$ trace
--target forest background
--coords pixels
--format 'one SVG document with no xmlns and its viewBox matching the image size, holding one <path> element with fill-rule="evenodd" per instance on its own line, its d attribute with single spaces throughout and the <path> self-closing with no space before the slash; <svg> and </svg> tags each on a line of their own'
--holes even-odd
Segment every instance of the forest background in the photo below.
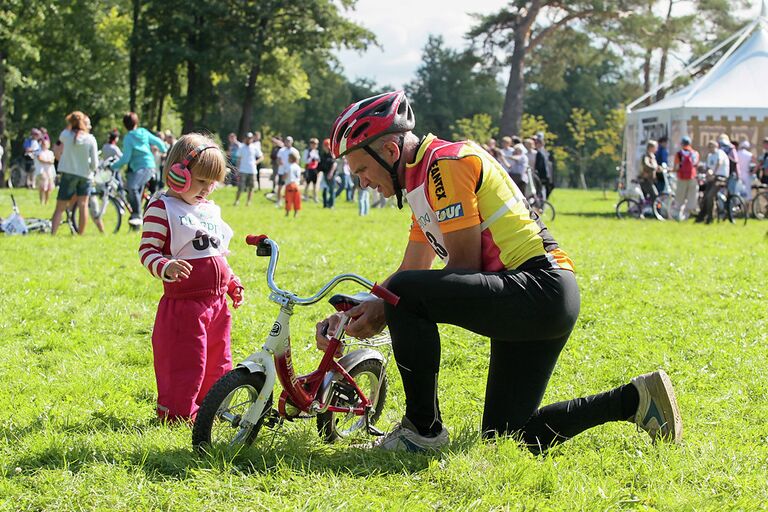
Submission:
<svg viewBox="0 0 768 512">
<path fill-rule="evenodd" d="M 5 147 L 4 166 L 21 155 L 23 140 L 31 128 L 45 126 L 55 138 L 70 110 L 82 110 L 91 116 L 96 137 L 102 143 L 108 131 L 121 125 L 121 116 L 129 110 L 138 112 L 144 127 L 181 133 L 197 130 L 210 131 L 224 141 L 228 132 L 262 131 L 268 150 L 270 135 L 292 135 L 299 141 L 326 137 L 335 116 L 350 102 L 394 87 L 365 78 L 349 79 L 335 53 L 342 48 L 364 51 L 373 45 L 386 45 L 375 34 L 348 18 L 356 0 L 196 0 L 194 10 L 183 0 L 4 0 L 0 13 L 0 142 Z M 444 137 L 469 138 L 484 142 L 490 137 L 545 132 L 558 160 L 558 185 L 605 187 L 615 183 L 620 162 L 625 105 L 664 80 L 748 21 L 741 14 L 754 10 L 750 1 L 700 0 L 519 0 L 500 2 L 497 12 L 477 13 L 463 48 L 449 48 L 438 34 L 430 36 L 422 51 L 422 62 L 405 88 L 417 113 L 419 134 L 433 132 Z M 694 77 L 682 77 L 675 85 L 681 85 Z M 661 99 L 666 91 L 661 91 L 648 101 Z"/>
</svg>

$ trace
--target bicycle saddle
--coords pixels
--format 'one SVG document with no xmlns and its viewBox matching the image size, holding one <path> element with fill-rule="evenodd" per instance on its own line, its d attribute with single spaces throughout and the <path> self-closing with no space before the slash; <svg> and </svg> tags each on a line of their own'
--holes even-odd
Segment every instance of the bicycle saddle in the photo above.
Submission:
<svg viewBox="0 0 768 512">
<path fill-rule="evenodd" d="M 328 301 L 337 311 L 344 312 L 360 304 L 365 301 L 370 299 L 371 295 L 370 293 L 359 293 L 354 295 L 334 294 Z"/>
</svg>

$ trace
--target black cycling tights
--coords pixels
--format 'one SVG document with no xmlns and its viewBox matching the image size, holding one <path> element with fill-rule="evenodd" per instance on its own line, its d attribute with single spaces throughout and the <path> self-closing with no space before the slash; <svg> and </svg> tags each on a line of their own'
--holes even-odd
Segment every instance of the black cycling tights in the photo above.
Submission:
<svg viewBox="0 0 768 512">
<path fill-rule="evenodd" d="M 387 321 L 393 341 L 394 355 L 400 371 L 406 396 L 406 416 L 424 436 L 436 433 L 442 428 L 437 392 L 437 379 L 440 361 L 440 342 L 437 323 L 456 325 L 491 338 L 491 350 L 482 426 L 483 436 L 516 435 L 534 452 L 539 452 L 594 426 L 610 421 L 627 420 L 633 416 L 638 405 L 638 395 L 633 385 L 628 384 L 600 394 L 539 407 L 557 360 L 576 322 L 580 305 L 579 290 L 573 274 L 565 270 L 520 270 L 497 273 L 428 270 L 400 272 L 391 279 L 388 288 L 401 297 L 397 307 L 387 306 Z"/>
</svg>

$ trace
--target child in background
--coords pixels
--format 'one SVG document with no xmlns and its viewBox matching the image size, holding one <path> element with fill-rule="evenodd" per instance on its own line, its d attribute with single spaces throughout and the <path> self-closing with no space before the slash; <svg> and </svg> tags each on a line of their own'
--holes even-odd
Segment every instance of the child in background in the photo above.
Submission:
<svg viewBox="0 0 768 512">
<path fill-rule="evenodd" d="M 292 207 L 293 209 L 295 218 L 301 207 L 301 194 L 299 189 L 299 185 L 301 177 L 301 168 L 298 164 L 299 158 L 295 153 L 291 152 L 288 157 L 289 164 L 289 168 L 285 175 L 285 202 L 286 216 L 288 216 Z"/>
<path fill-rule="evenodd" d="M 243 288 L 227 263 L 228 245 L 233 234 L 231 228 L 222 220 L 220 209 L 207 197 L 227 176 L 227 163 L 222 151 L 209 137 L 194 133 L 182 136 L 170 150 L 162 178 L 170 189 L 158 193 L 149 203 L 143 219 L 143 231 L 139 251 L 141 262 L 153 276 L 163 281 L 164 293 L 158 306 L 152 337 L 154 364 L 158 392 L 157 416 L 166 420 L 193 420 L 204 397 L 212 385 L 232 368 L 230 348 L 231 315 L 227 306 L 226 294 L 232 298 L 234 309 L 243 303 Z"/>
<path fill-rule="evenodd" d="M 40 205 L 47 205 L 49 199 L 50 193 L 54 188 L 56 173 L 54 166 L 54 154 L 50 149 L 50 139 L 44 137 L 41 141 L 41 149 L 35 158 L 34 162 L 35 166 L 35 175 L 37 180 L 37 184 L 39 192 Z"/>
</svg>

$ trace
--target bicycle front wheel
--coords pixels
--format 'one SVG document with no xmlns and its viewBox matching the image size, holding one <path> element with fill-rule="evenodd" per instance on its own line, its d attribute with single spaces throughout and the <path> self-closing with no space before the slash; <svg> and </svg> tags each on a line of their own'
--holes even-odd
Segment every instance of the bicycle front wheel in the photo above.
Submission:
<svg viewBox="0 0 768 512">
<path fill-rule="evenodd" d="M 638 201 L 628 198 L 624 198 L 615 206 L 615 211 L 617 218 L 622 219 L 632 218 L 639 219 L 642 215 L 642 206 Z"/>
<path fill-rule="evenodd" d="M 741 222 L 745 225 L 748 217 L 746 204 L 740 196 L 736 195 L 731 195 L 726 201 L 726 212 L 728 220 L 732 223 Z"/>
<path fill-rule="evenodd" d="M 672 220 L 677 218 L 680 209 L 675 200 L 675 196 L 668 193 L 660 193 L 653 202 L 653 212 L 655 217 L 659 220 Z"/>
<path fill-rule="evenodd" d="M 242 424 L 243 416 L 256 401 L 265 383 L 265 375 L 261 373 L 251 373 L 243 368 L 236 368 L 219 379 L 207 393 L 198 411 L 193 430 L 193 447 L 200 452 L 210 446 L 232 447 L 245 446 L 252 444 L 263 424 L 266 415 L 271 411 L 272 395 L 268 398 L 262 417 L 254 424 Z"/>
<path fill-rule="evenodd" d="M 763 220 L 768 218 L 768 192 L 762 192 L 755 196 L 752 202 L 752 213 L 755 218 L 759 220 Z"/>
</svg>

